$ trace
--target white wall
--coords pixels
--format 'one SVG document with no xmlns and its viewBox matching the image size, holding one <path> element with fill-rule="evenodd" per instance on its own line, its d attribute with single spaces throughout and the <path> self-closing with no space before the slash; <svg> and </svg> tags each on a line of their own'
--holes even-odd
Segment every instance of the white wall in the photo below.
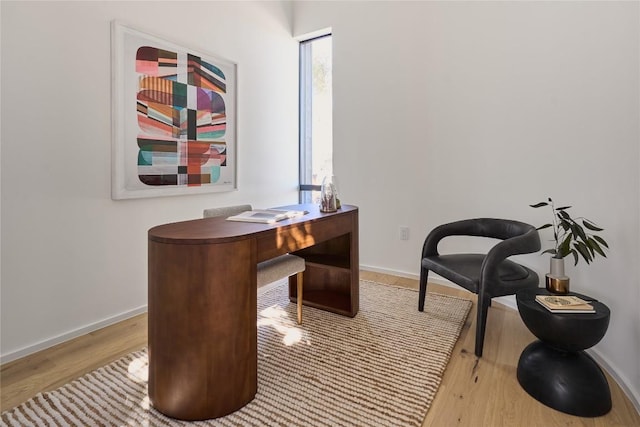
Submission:
<svg viewBox="0 0 640 427">
<path fill-rule="evenodd" d="M 3 362 L 28 350 L 137 311 L 146 304 L 146 231 L 153 225 L 200 216 L 202 208 L 248 201 L 260 207 L 296 201 L 297 163 L 297 45 L 291 38 L 290 4 L 282 2 L 1 2 L 0 6 L 2 55 L 1 204 L 1 351 Z M 548 215 L 527 205 L 551 196 L 604 226 L 612 250 L 607 260 L 569 268 L 573 288 L 605 301 L 612 310 L 611 328 L 596 350 L 640 402 L 640 268 L 640 247 L 639 4 L 634 2 L 295 2 L 294 35 L 332 26 L 334 37 L 334 102 L 335 168 L 344 202 L 361 206 L 361 260 L 364 265 L 401 274 L 417 275 L 422 239 L 431 228 L 445 221 L 475 216 L 511 217 L 537 224 L 548 221 Z M 184 45 L 238 62 L 238 186 L 238 192 L 114 202 L 110 197 L 110 23 L 113 19 Z M 548 269 L 546 258 L 533 254 L 519 259 L 543 274 Z M 410 241 L 398 241 L 398 226 L 411 227 Z M 449 244 L 450 249 L 482 244 L 468 241 Z"/>
<path fill-rule="evenodd" d="M 537 225 L 550 221 L 549 212 L 527 207 L 550 196 L 560 203 L 573 205 L 572 213 L 592 219 L 605 228 L 604 236 L 612 248 L 608 257 L 590 265 L 568 263 L 572 289 L 605 301 L 612 311 L 609 332 L 594 351 L 636 401 L 640 403 L 640 209 L 639 4 L 635 2 L 296 2 L 294 8 L 294 36 L 332 26 L 334 49 L 334 172 L 339 179 L 342 201 L 360 206 L 360 263 L 371 268 L 414 276 L 419 273 L 419 256 L 424 237 L 432 227 L 451 220 L 485 216 L 514 218 Z M 548 269 L 548 257 L 534 254 L 517 258 L 543 275 Z M 486 247 L 474 240 L 445 241 L 445 251 Z M 400 225 L 410 226 L 410 241 L 399 241 Z M 544 247 L 551 235 L 543 232 Z"/>
<path fill-rule="evenodd" d="M 142 310 L 147 302 L 147 230 L 156 224 L 201 217 L 203 208 L 249 202 L 259 207 L 297 203 L 297 44 L 291 37 L 291 4 L 284 2 L 1 2 L 2 106 L 2 264 L 1 349 L 3 361 Z M 110 21 L 114 20 L 196 50 L 224 57 L 238 63 L 238 190 L 234 192 L 119 201 L 110 199 L 111 94 Z"/>
</svg>

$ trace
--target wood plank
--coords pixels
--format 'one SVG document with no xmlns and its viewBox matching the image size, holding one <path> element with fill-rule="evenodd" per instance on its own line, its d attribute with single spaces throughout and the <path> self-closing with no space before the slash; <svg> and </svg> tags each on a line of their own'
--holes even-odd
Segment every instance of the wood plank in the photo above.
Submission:
<svg viewBox="0 0 640 427">
<path fill-rule="evenodd" d="M 596 427 L 615 426 L 640 426 L 640 416 L 624 393 L 611 377 L 607 375 L 611 390 L 613 406 L 612 411 L 603 417 L 583 418 L 568 415 L 544 406 L 528 395 L 519 385 L 514 374 L 520 353 L 534 338 L 514 310 L 495 303 L 489 310 L 487 333 L 483 358 L 477 359 L 473 353 L 475 337 L 475 304 L 464 326 L 433 403 L 423 423 L 423 427 L 458 426 L 543 426 L 547 427 L 574 426 Z M 146 345 L 146 315 L 142 315 L 2 366 L 0 371 L 2 411 L 8 409 L 42 391 L 56 388 L 72 379 Z M 366 271 L 360 271 L 360 278 L 415 289 L 419 288 L 417 280 Z M 467 298 L 475 300 L 474 295 L 461 288 L 455 288 L 429 283 L 429 291 Z"/>
<path fill-rule="evenodd" d="M 543 426 L 547 427 L 574 426 L 596 427 L 613 426 L 640 426 L 640 416 L 622 390 L 610 376 L 606 374 L 611 389 L 613 409 L 605 416 L 594 418 L 582 418 L 560 412 L 541 404 L 526 393 L 517 382 L 516 369 L 520 354 L 528 344 L 536 339 L 523 323 L 517 311 L 494 302 L 489 311 L 483 357 L 479 359 L 474 355 L 475 335 L 475 303 L 455 347 L 436 396 L 423 423 L 422 427 L 459 426 Z M 361 271 L 361 279 L 370 280 L 417 289 L 419 281 L 412 279 L 405 279 L 372 272 Z M 475 302 L 475 295 L 461 288 L 453 288 L 429 283 L 427 291 L 465 297 Z"/>
<path fill-rule="evenodd" d="M 96 331 L 14 361 L 4 364 L 0 368 L 0 402 L 2 411 L 13 407 L 34 396 L 39 392 L 52 390 L 61 386 L 66 383 L 134 351 L 144 348 L 147 343 L 147 317 L 145 313 Z"/>
</svg>

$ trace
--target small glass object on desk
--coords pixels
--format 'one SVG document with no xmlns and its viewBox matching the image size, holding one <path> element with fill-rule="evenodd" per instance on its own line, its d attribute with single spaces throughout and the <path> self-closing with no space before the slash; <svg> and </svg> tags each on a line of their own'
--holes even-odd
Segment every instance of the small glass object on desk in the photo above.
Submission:
<svg viewBox="0 0 640 427">
<path fill-rule="evenodd" d="M 340 207 L 335 179 L 333 175 L 328 175 L 323 179 L 321 187 L 320 204 L 320 212 L 336 212 Z"/>
</svg>

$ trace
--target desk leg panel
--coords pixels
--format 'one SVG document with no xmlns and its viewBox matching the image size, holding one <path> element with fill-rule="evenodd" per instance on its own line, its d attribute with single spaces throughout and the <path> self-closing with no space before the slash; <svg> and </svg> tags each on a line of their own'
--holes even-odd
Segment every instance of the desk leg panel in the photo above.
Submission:
<svg viewBox="0 0 640 427">
<path fill-rule="evenodd" d="M 307 266 L 304 272 L 304 299 L 303 304 L 350 317 L 354 317 L 359 312 L 359 236 L 358 211 L 352 211 L 343 215 L 334 217 L 334 221 L 327 220 L 314 225 L 313 235 L 318 242 L 293 253 L 304 258 Z M 289 295 L 291 301 L 297 302 L 297 293 L 295 279 L 289 278 Z"/>
<path fill-rule="evenodd" d="M 360 270 L 359 259 L 359 222 L 358 211 L 356 210 L 351 217 L 351 232 L 349 236 L 350 240 L 350 252 L 349 252 L 351 272 L 351 311 L 355 317 L 359 310 L 359 274 Z"/>
<path fill-rule="evenodd" d="M 197 420 L 215 418 L 226 415 L 240 408 L 253 399 L 257 391 L 257 301 L 255 240 L 249 239 L 227 243 L 191 245 L 159 243 L 149 240 L 148 312 L 149 325 L 149 395 L 154 408 L 171 417 L 186 420 Z"/>
</svg>

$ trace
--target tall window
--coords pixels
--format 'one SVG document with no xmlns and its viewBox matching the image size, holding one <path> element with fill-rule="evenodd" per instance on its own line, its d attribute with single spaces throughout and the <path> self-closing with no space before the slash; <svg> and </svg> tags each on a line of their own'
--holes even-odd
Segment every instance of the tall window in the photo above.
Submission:
<svg viewBox="0 0 640 427">
<path fill-rule="evenodd" d="M 321 184 L 324 177 L 332 174 L 333 165 L 332 160 L 332 43 L 331 34 L 305 41 L 300 43 L 300 143 L 300 203 L 318 203 Z"/>
</svg>

